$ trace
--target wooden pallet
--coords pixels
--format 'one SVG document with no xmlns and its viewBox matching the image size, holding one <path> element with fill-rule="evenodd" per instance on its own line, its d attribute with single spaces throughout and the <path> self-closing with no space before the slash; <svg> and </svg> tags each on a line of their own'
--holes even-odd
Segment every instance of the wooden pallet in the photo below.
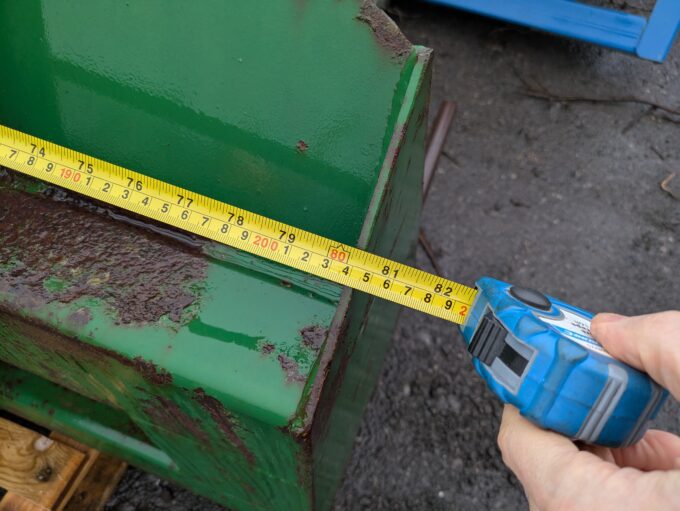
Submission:
<svg viewBox="0 0 680 511">
<path fill-rule="evenodd" d="M 0 511 L 98 511 L 103 507 L 120 480 L 128 465 L 118 460 L 57 433 L 53 433 L 48 437 L 0 417 L 0 487 L 8 491 L 0 501 Z"/>
</svg>

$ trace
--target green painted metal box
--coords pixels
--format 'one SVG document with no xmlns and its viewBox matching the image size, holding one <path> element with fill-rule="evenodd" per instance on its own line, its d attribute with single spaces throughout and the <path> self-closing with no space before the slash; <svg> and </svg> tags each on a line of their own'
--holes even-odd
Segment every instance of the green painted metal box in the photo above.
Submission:
<svg viewBox="0 0 680 511">
<path fill-rule="evenodd" d="M 397 318 L 396 306 L 257 258 L 82 199 L 4 171 L 0 177 L 0 408 L 74 437 L 174 481 L 234 509 L 328 509 L 343 472 L 365 404 L 376 381 Z M 146 0 L 142 2 L 0 0 L 0 123 L 288 223 L 403 261 L 411 254 L 418 227 L 430 68 L 430 50 L 411 46 L 385 14 L 368 2 L 335 0 L 258 2 Z"/>
</svg>

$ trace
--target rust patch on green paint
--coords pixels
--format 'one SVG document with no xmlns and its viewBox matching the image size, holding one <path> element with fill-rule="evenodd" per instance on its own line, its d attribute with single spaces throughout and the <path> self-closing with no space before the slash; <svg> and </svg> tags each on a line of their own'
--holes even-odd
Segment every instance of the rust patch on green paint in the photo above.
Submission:
<svg viewBox="0 0 680 511">
<path fill-rule="evenodd" d="M 268 355 L 274 352 L 276 348 L 274 344 L 270 343 L 263 343 L 260 349 L 262 354 L 264 355 Z"/>
<path fill-rule="evenodd" d="M 90 373 L 89 365 L 111 364 L 112 360 L 132 369 L 142 377 L 147 383 L 155 385 L 166 385 L 173 382 L 172 375 L 152 362 L 141 357 L 130 359 L 117 352 L 104 348 L 96 346 L 56 333 L 50 328 L 35 321 L 29 321 L 4 313 L 0 311 L 0 323 L 33 340 L 41 351 L 57 356 L 85 372 Z M 14 352 L 19 353 L 24 361 L 30 364 L 35 358 L 33 351 L 34 347 L 15 339 L 11 346 Z M 43 374 L 47 375 L 51 381 L 59 383 L 62 376 L 45 363 L 37 362 Z M 15 337 L 11 336 L 3 342 L 12 342 Z"/>
<path fill-rule="evenodd" d="M 319 325 L 311 325 L 301 329 L 300 332 L 304 346 L 312 349 L 316 352 L 318 352 L 325 341 L 329 330 L 327 327 Z"/>
<path fill-rule="evenodd" d="M 201 426 L 199 421 L 197 421 L 188 416 L 175 402 L 160 396 L 153 396 L 151 399 L 143 400 L 143 409 L 146 414 L 152 421 L 156 425 L 180 436 L 184 436 L 188 433 L 203 445 L 209 445 L 209 440 L 208 436 Z"/>
<path fill-rule="evenodd" d="M 306 381 L 306 377 L 300 373 L 300 369 L 298 363 L 294 360 L 287 356 L 283 354 L 279 354 L 277 358 L 281 367 L 285 374 L 287 383 L 300 383 L 304 384 Z"/>
<path fill-rule="evenodd" d="M 77 327 L 83 327 L 87 325 L 91 321 L 92 317 L 90 310 L 84 307 L 82 307 L 77 310 L 73 312 L 67 317 L 67 321 L 73 325 Z"/>
<path fill-rule="evenodd" d="M 391 55 L 401 60 L 410 54 L 412 50 L 412 45 L 389 16 L 382 10 L 376 6 L 374 0 L 363 0 L 359 13 L 356 19 L 367 24 L 373 32 L 377 41 L 381 46 L 389 51 Z"/>
<path fill-rule="evenodd" d="M 185 310 L 197 301 L 196 291 L 190 288 L 206 278 L 207 263 L 199 251 L 143 229 L 91 212 L 80 204 L 45 198 L 58 192 L 51 188 L 41 195 L 11 189 L 11 174 L 0 178 L 0 291 L 11 292 L 20 308 L 38 307 L 52 302 L 71 303 L 83 297 L 98 297 L 114 309 L 118 324 L 153 323 L 165 316 L 174 322 L 186 321 Z M 89 321 L 87 312 L 76 312 L 69 320 L 76 326 L 82 326 Z"/>
<path fill-rule="evenodd" d="M 236 432 L 236 426 L 233 418 L 220 401 L 213 397 L 206 394 L 202 388 L 196 388 L 193 392 L 193 398 L 211 417 L 215 423 L 225 436 L 231 445 L 233 445 L 244 457 L 251 466 L 255 464 L 255 457 Z"/>
<path fill-rule="evenodd" d="M 296 145 L 296 150 L 300 153 L 304 153 L 308 150 L 309 146 L 304 140 L 299 140 Z"/>
<path fill-rule="evenodd" d="M 158 368 L 158 366 L 152 362 L 144 359 L 141 357 L 137 357 L 131 360 L 117 354 L 113 356 L 123 364 L 133 368 L 149 383 L 157 385 L 170 385 L 173 381 L 173 376 L 163 368 Z"/>
</svg>

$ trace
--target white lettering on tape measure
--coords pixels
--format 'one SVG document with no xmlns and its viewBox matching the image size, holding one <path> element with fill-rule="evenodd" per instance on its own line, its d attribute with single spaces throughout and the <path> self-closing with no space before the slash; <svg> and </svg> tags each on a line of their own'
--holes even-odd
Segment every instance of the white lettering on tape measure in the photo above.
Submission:
<svg viewBox="0 0 680 511">
<path fill-rule="evenodd" d="M 540 318 L 543 322 L 547 323 L 557 329 L 560 333 L 574 342 L 586 348 L 600 353 L 607 356 L 610 356 L 604 349 L 592 336 L 590 330 L 591 320 L 585 317 L 562 308 L 557 307 L 561 314 L 559 317 L 545 316 L 541 314 Z"/>
</svg>

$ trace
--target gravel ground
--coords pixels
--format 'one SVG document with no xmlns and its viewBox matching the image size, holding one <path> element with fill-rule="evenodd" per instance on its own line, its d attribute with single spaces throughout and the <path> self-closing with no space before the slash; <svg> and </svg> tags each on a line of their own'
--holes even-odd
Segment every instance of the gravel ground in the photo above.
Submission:
<svg viewBox="0 0 680 511">
<path fill-rule="evenodd" d="M 680 109 L 680 46 L 662 66 L 613 52 L 446 9 L 401 2 L 391 11 L 410 40 L 436 49 L 432 108 L 445 98 L 457 101 L 459 109 L 424 212 L 423 226 L 446 276 L 470 283 L 483 274 L 537 288 L 593 311 L 607 310 L 630 314 L 680 307 L 680 201 L 662 190 L 659 183 L 672 172 L 680 172 L 680 119 L 640 103 L 546 101 L 527 96 L 527 89 L 551 95 L 605 98 L 632 96 Z M 336 510 L 525 509 L 526 503 L 519 483 L 504 466 L 495 443 L 501 408 L 473 371 L 459 335 L 447 323 L 404 310 L 381 382 L 365 415 L 352 460 L 336 504 Z M 680 432 L 677 402 L 668 404 L 658 422 L 661 427 Z M 424 252 L 418 252 L 418 266 L 431 269 Z"/>
<path fill-rule="evenodd" d="M 589 309 L 633 314 L 680 307 L 680 118 L 645 103 L 652 102 L 680 110 L 680 44 L 662 66 L 629 56 L 446 9 L 405 1 L 393 4 L 390 11 L 411 41 L 436 49 L 432 109 L 444 98 L 456 100 L 459 109 L 424 212 L 423 226 L 446 276 L 469 284 L 484 274 L 537 288 Z M 504 466 L 495 443 L 501 408 L 473 371 L 461 339 L 450 324 L 405 310 L 379 386 L 366 412 L 346 478 L 336 500 L 336 510 L 525 509 L 526 503 L 518 482 Z M 110 504 L 117 511 L 154 510 L 215 510 L 220 508 L 146 474 L 131 469 Z M 680 433 L 680 416 L 677 403 L 668 402 L 657 422 L 660 427 Z M 595 101 L 563 101 L 531 98 L 531 90 L 545 96 L 599 98 Z M 674 171 L 678 176 L 667 193 L 659 184 Z M 429 260 L 419 251 L 418 266 L 431 270 Z M 626 96 L 640 101 L 615 101 Z"/>
</svg>

